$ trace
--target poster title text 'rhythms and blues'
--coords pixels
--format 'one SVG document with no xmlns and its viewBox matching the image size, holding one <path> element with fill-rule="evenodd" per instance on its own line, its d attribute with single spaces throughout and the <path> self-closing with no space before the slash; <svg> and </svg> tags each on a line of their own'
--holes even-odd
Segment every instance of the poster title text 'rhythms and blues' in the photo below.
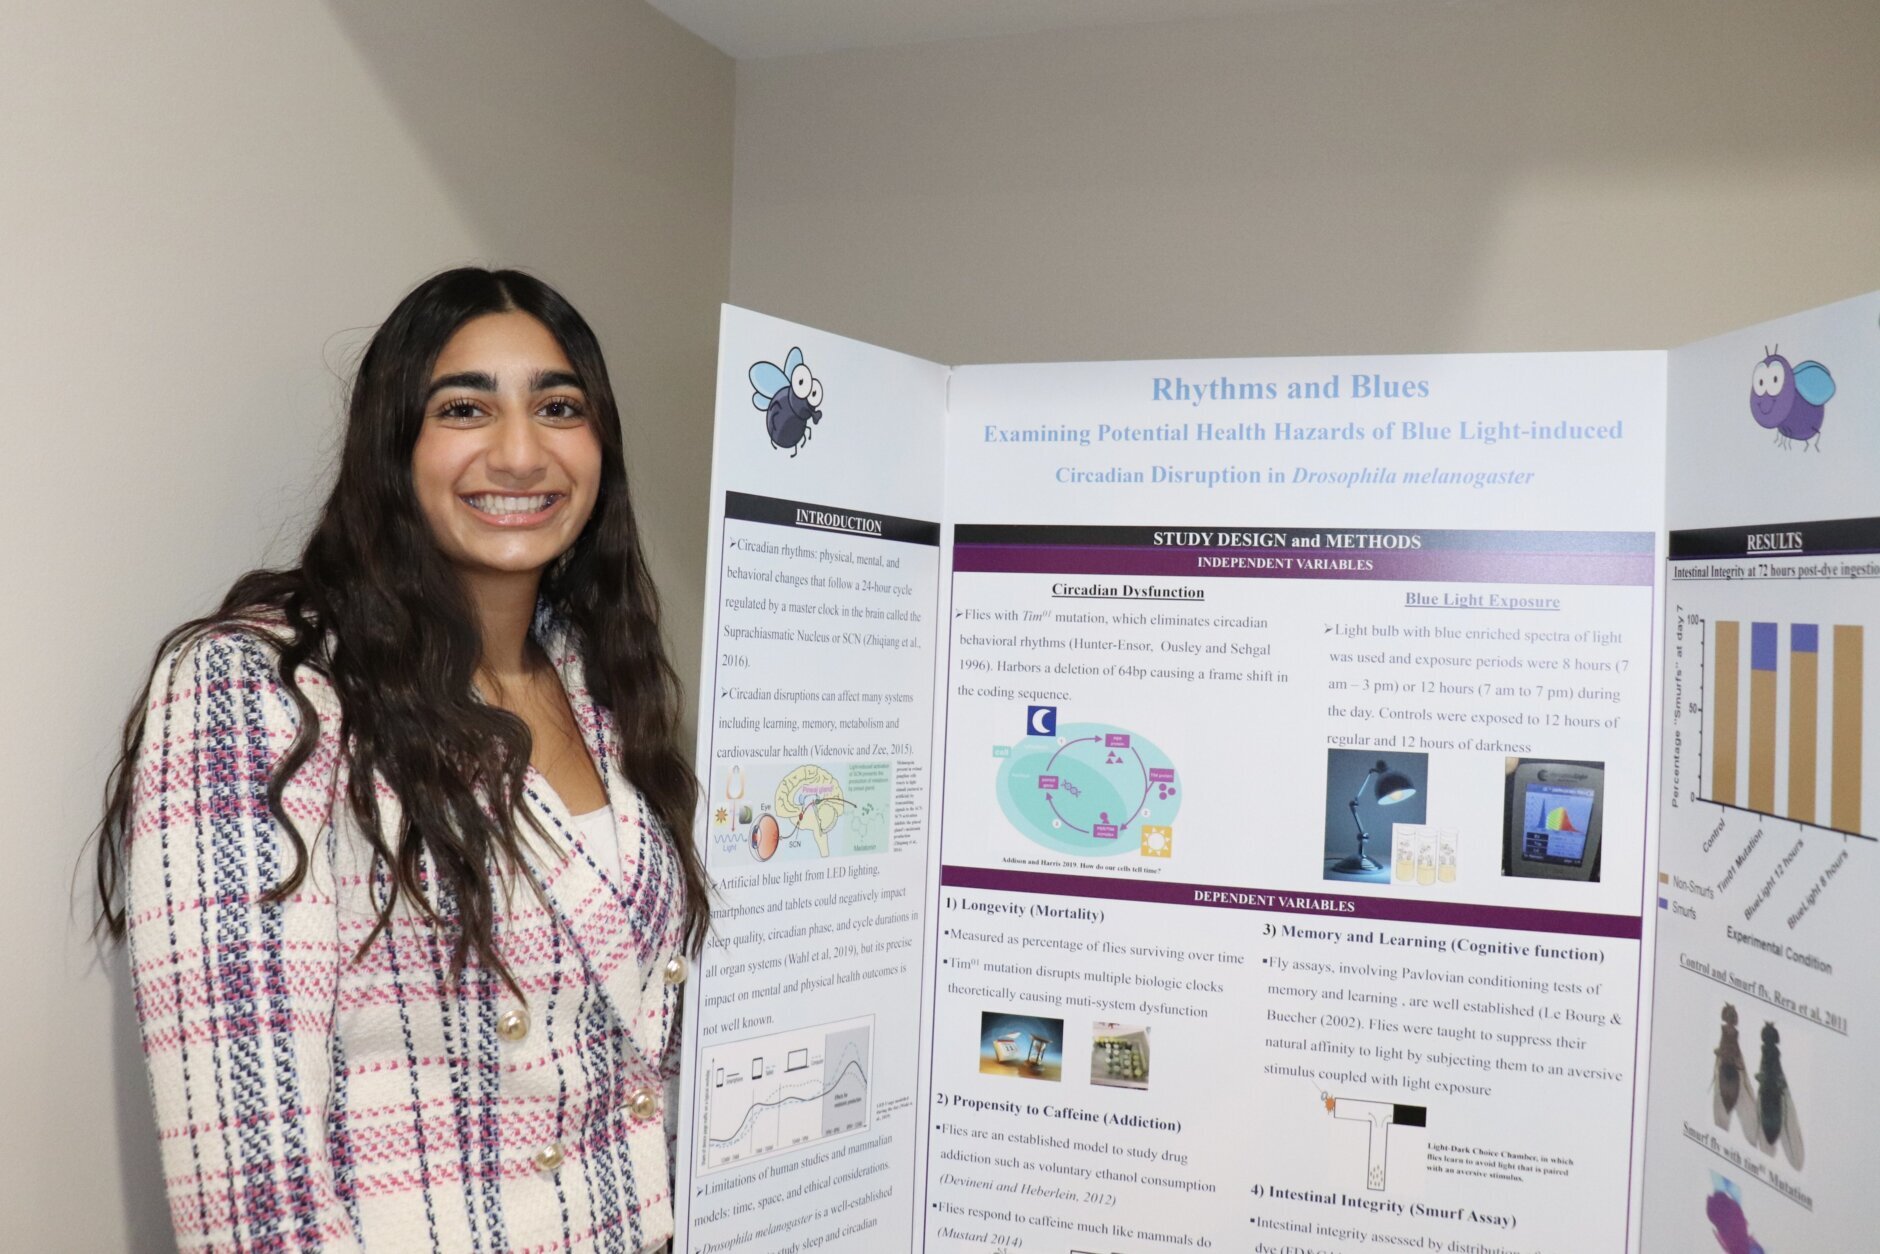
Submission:
<svg viewBox="0 0 1880 1254">
<path fill-rule="evenodd" d="M 1210 379 L 1193 379 L 1177 376 L 1156 376 L 1149 380 L 1153 402 L 1176 402 L 1198 407 L 1205 402 L 1248 401 L 1428 398 L 1432 387 L 1427 379 L 1405 379 L 1374 372 L 1358 372 L 1347 376 L 1334 372 L 1323 378 L 1289 381 L 1236 379 L 1224 374 Z"/>
</svg>

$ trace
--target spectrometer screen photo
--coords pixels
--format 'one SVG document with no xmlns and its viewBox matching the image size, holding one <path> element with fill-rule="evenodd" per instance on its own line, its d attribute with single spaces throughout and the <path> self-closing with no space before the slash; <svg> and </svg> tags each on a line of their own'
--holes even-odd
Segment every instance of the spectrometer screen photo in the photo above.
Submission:
<svg viewBox="0 0 1880 1254">
<path fill-rule="evenodd" d="M 1528 786 L 1525 794 L 1523 856 L 1527 860 L 1579 867 L 1584 859 L 1594 800 L 1593 790 L 1535 783 Z"/>
<path fill-rule="evenodd" d="M 1505 760 L 1506 772 L 1502 867 L 1503 875 L 1561 881 L 1596 882 L 1600 879 L 1604 773 L 1603 762 L 1510 757 Z"/>
</svg>

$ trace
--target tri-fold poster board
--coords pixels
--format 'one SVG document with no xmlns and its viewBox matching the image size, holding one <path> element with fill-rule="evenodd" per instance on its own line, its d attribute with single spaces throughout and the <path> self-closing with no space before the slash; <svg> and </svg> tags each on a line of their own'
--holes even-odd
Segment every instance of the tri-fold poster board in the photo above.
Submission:
<svg viewBox="0 0 1880 1254">
<path fill-rule="evenodd" d="M 1394 1250 L 1496 1254 L 1865 1249 L 1880 1229 L 1880 1192 L 1868 1180 L 1880 1029 L 1877 745 L 1880 545 L 1880 293 L 1670 351 L 942 366 L 732 307 L 722 317 L 697 764 L 708 795 L 698 834 L 717 893 L 714 933 L 687 989 L 676 1186 L 677 1254 L 1022 1250 L 1030 1254 Z"/>
</svg>

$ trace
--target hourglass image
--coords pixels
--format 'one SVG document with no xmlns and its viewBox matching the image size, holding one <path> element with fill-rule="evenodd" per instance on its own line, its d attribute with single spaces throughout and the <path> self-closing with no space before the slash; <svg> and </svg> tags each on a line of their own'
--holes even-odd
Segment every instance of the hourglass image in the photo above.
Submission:
<svg viewBox="0 0 1880 1254">
<path fill-rule="evenodd" d="M 1064 1020 L 1001 1012 L 983 1012 L 981 1018 L 978 1068 L 980 1075 L 999 1075 L 1024 1079 L 1061 1082 L 1063 1071 Z"/>
</svg>

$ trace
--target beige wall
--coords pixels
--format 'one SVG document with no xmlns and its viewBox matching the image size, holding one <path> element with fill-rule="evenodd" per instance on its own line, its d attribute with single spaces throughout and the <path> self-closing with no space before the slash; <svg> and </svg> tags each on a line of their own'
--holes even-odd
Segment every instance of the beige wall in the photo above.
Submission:
<svg viewBox="0 0 1880 1254">
<path fill-rule="evenodd" d="M 205 607 L 245 567 L 291 556 L 326 486 L 343 376 L 374 323 L 424 274 L 462 262 L 523 265 L 562 287 L 598 328 L 629 416 L 628 444 L 679 665 L 695 674 L 716 312 L 727 288 L 733 73 L 731 61 L 635 0 L 584 0 L 543 8 L 494 2 L 263 4 L 201 0 L 185 5 L 10 5 L 0 45 L 0 371 L 7 453 L 0 507 L 8 611 L 0 621 L 5 866 L 0 883 L 0 949 L 12 973 L 0 1046 L 0 1248 L 93 1253 L 171 1248 L 140 1059 L 121 972 L 93 970 L 69 883 L 119 723 L 162 630 Z"/>
<path fill-rule="evenodd" d="M 1267 15 L 753 61 L 739 65 L 732 289 L 734 302 L 950 362 L 1296 353 L 1662 347 L 1880 286 L 1880 5 L 1871 0 L 1552 0 L 1518 4 L 1398 0 L 1310 6 Z"/>
</svg>

